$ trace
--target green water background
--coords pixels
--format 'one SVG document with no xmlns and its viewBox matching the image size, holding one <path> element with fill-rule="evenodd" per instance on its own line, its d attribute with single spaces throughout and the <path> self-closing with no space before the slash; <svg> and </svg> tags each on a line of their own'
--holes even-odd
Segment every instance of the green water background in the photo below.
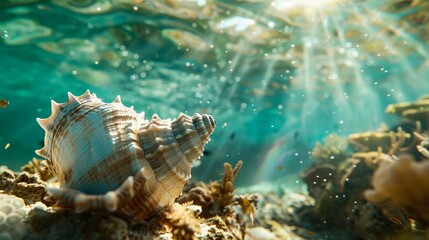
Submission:
<svg viewBox="0 0 429 240">
<path fill-rule="evenodd" d="M 238 180 L 244 183 L 263 181 L 283 181 L 310 163 L 311 150 L 315 142 L 332 133 L 346 136 L 351 133 L 377 129 L 383 121 L 393 127 L 399 120 L 385 114 L 384 109 L 388 104 L 400 101 L 410 101 L 429 92 L 428 4 L 424 3 L 412 6 L 396 1 L 351 1 L 313 11 L 315 18 L 285 10 L 284 16 L 290 16 L 289 20 L 275 15 L 275 11 L 269 10 L 273 3 L 261 1 L 195 1 L 178 1 L 176 6 L 160 0 L 134 4 L 130 1 L 105 1 L 3 1 L 0 6 L 0 99 L 7 99 L 11 104 L 0 111 L 0 165 L 7 165 L 15 170 L 35 156 L 34 150 L 41 148 L 44 132 L 35 122 L 35 117 L 48 117 L 50 113 L 50 99 L 65 103 L 68 91 L 78 95 L 89 89 L 105 101 L 111 101 L 119 94 L 126 106 L 133 105 L 137 111 L 146 111 L 146 117 L 156 113 L 163 118 L 174 118 L 180 111 L 191 115 L 195 112 L 212 114 L 218 122 L 218 126 L 200 166 L 193 170 L 195 179 L 218 179 L 224 161 L 234 163 L 241 159 L 246 163 Z"/>
</svg>

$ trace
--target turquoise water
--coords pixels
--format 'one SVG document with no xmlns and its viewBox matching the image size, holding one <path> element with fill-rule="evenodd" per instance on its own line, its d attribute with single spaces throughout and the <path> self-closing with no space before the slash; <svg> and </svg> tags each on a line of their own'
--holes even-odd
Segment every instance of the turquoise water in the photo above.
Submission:
<svg viewBox="0 0 429 240">
<path fill-rule="evenodd" d="M 111 101 L 119 94 L 126 106 L 133 105 L 137 111 L 145 111 L 147 116 L 157 113 L 161 118 L 174 118 L 181 112 L 192 114 L 196 112 L 213 114 L 218 125 L 200 165 L 192 173 L 198 179 L 218 179 L 224 161 L 235 163 L 242 158 L 244 167 L 239 179 L 242 183 L 253 183 L 259 181 L 283 181 L 310 163 L 311 150 L 316 143 L 332 132 L 344 137 L 351 133 L 377 129 L 383 121 L 391 127 L 399 120 L 384 113 L 387 104 L 403 101 L 410 101 L 429 92 L 429 5 L 426 1 L 360 0 L 353 1 L 325 0 L 316 2 L 284 0 L 266 1 L 261 0 L 221 1 L 204 0 L 150 1 L 119 0 L 55 1 L 10 1 L 0 2 L 0 99 L 6 99 L 10 104 L 5 108 L 0 108 L 0 164 L 16 169 L 36 156 L 33 150 L 41 148 L 44 132 L 35 122 L 36 117 L 47 117 L 50 113 L 50 99 L 65 103 L 68 91 L 78 95 L 89 89 L 105 101 Z"/>
</svg>

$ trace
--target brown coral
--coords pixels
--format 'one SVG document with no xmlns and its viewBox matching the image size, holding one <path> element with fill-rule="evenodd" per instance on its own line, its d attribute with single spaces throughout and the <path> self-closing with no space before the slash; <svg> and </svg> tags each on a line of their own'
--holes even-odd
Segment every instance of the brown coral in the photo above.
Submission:
<svg viewBox="0 0 429 240">
<path fill-rule="evenodd" d="M 19 173 L 15 173 L 7 169 L 0 174 L 0 190 L 5 193 L 12 194 L 23 199 L 26 204 L 32 204 L 38 202 L 45 202 L 44 197 L 47 195 L 46 184 L 40 180 L 37 176 L 26 172 Z"/>
<path fill-rule="evenodd" d="M 327 163 L 335 165 L 340 162 L 347 157 L 347 140 L 335 134 L 331 134 L 323 139 L 323 144 L 318 141 L 312 151 L 312 158 L 315 163 Z"/>
<path fill-rule="evenodd" d="M 34 174 L 39 176 L 41 180 L 47 182 L 52 181 L 56 181 L 57 179 L 55 175 L 47 169 L 46 161 L 35 158 L 32 159 L 32 160 L 28 162 L 29 163 L 21 167 L 21 171 L 31 173 L 29 174 Z"/>
<path fill-rule="evenodd" d="M 233 170 L 231 164 L 227 163 L 224 164 L 225 171 L 221 184 L 217 181 L 211 182 L 208 186 L 204 183 L 200 183 L 197 187 L 191 189 L 188 193 L 181 196 L 177 201 L 180 203 L 191 202 L 191 200 L 194 204 L 202 206 L 202 212 L 201 216 L 205 218 L 209 218 L 218 215 L 224 215 L 226 207 L 233 204 L 233 190 L 234 192 L 233 182 L 240 169 L 242 165 L 242 161 L 239 161 Z"/>
<path fill-rule="evenodd" d="M 407 155 L 405 156 L 401 156 L 399 160 L 391 163 L 382 164 L 375 172 L 372 181 L 373 189 L 364 191 L 364 195 L 367 200 L 374 203 L 382 202 L 388 200 L 397 206 L 405 210 L 411 217 L 425 225 L 427 227 L 429 227 L 429 191 L 426 189 L 429 189 L 429 161 L 415 162 L 411 156 Z"/>
<path fill-rule="evenodd" d="M 234 168 L 228 163 L 224 163 L 225 172 L 222 181 L 214 181 L 209 184 L 201 183 L 197 186 L 191 189 L 176 200 L 180 203 L 191 202 L 202 207 L 201 217 L 206 218 L 221 217 L 230 230 L 236 238 L 240 239 L 244 238 L 245 225 L 243 222 L 243 218 L 234 212 L 234 206 L 236 205 L 240 206 L 242 214 L 250 217 L 250 221 L 253 221 L 254 210 L 257 204 L 257 197 L 253 195 L 245 195 L 235 196 L 233 195 L 234 189 L 233 183 L 242 165 L 242 161 L 239 161 Z"/>
<path fill-rule="evenodd" d="M 167 228 L 167 232 L 171 232 L 173 240 L 185 240 L 198 239 L 197 234 L 201 232 L 201 228 L 200 224 L 202 220 L 196 218 L 195 213 L 191 204 L 181 204 L 175 203 L 171 205 L 164 208 L 163 210 L 159 212 L 157 217 L 160 217 L 159 224 L 160 224 Z"/>
</svg>

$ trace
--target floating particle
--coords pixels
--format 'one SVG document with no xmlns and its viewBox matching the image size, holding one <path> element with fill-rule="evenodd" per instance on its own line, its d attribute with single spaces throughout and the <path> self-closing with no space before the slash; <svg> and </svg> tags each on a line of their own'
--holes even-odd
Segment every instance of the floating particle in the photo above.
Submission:
<svg viewBox="0 0 429 240">
<path fill-rule="evenodd" d="M 222 128 L 226 127 L 228 125 L 225 121 L 222 125 Z"/>
<path fill-rule="evenodd" d="M 9 148 L 10 147 L 10 143 L 7 143 L 5 146 L 5 150 Z"/>
<path fill-rule="evenodd" d="M 1 99 L 0 102 L 0 106 L 1 108 L 5 108 L 9 105 L 9 101 L 5 100 L 6 99 Z"/>
</svg>

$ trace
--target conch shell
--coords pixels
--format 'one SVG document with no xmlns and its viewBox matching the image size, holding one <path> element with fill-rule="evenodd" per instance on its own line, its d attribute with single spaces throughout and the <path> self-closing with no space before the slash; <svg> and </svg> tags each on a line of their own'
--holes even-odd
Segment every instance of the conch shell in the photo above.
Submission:
<svg viewBox="0 0 429 240">
<path fill-rule="evenodd" d="M 173 203 L 180 194 L 186 181 L 191 178 L 191 171 L 192 163 L 203 155 L 204 146 L 210 139 L 215 127 L 215 122 L 212 116 L 205 114 L 195 114 L 191 117 L 181 113 L 176 119 L 160 119 L 155 113 L 150 120 L 144 119 L 144 113 L 137 114 L 132 107 L 128 108 L 122 104 L 119 96 L 111 103 L 104 103 L 88 90 L 81 96 L 75 96 L 69 92 L 67 102 L 59 104 L 52 100 L 52 115 L 45 119 L 37 119 L 40 126 L 45 130 L 44 147 L 35 152 L 47 160 L 48 168 L 58 176 L 60 187 L 47 190 L 57 201 L 60 206 L 73 207 L 77 212 L 92 211 L 105 211 L 114 212 L 132 219 L 141 220 L 147 219 L 158 209 Z"/>
</svg>

